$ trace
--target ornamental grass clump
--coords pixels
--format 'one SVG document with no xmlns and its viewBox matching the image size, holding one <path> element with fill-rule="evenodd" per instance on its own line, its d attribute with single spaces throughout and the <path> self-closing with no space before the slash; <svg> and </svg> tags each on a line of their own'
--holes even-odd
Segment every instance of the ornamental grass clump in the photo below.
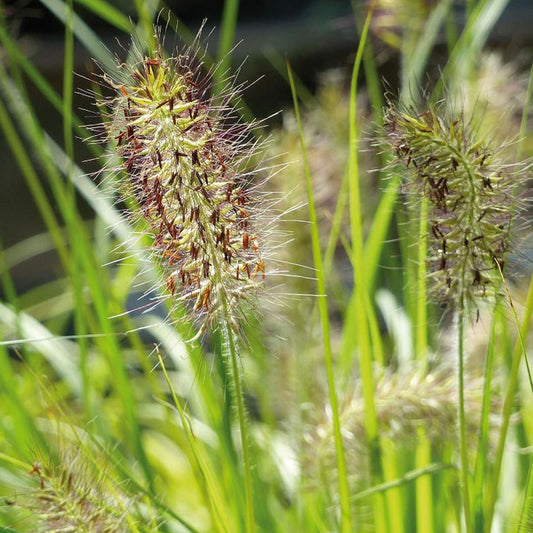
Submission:
<svg viewBox="0 0 533 533">
<path fill-rule="evenodd" d="M 166 295 L 174 303 L 185 302 L 205 331 L 206 326 L 219 323 L 222 316 L 235 331 L 239 331 L 247 310 L 267 274 L 263 245 L 268 224 L 259 220 L 267 208 L 265 202 L 261 202 L 252 182 L 260 170 L 256 161 L 259 143 L 252 138 L 253 125 L 240 122 L 231 103 L 240 90 L 230 84 L 215 96 L 211 94 L 213 71 L 204 73 L 201 59 L 197 59 L 194 47 L 170 57 L 165 57 L 159 44 L 155 53 L 132 64 L 120 64 L 116 72 L 103 74 L 103 80 L 115 93 L 102 103 L 109 109 L 109 120 L 104 137 L 116 144 L 116 152 L 121 157 L 119 195 L 130 207 L 129 216 L 135 223 L 139 222 L 151 240 L 151 252 L 161 267 Z"/>
</svg>

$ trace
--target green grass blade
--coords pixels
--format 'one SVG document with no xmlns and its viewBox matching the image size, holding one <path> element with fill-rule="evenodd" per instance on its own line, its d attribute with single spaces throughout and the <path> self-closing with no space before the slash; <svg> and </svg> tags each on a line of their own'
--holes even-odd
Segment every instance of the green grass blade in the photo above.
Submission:
<svg viewBox="0 0 533 533">
<path fill-rule="evenodd" d="M 227 76 L 231 62 L 231 52 L 234 42 L 239 9 L 239 0 L 225 0 L 223 9 L 220 33 L 218 45 L 217 58 L 218 67 L 215 73 L 216 83 L 222 83 Z"/>
<path fill-rule="evenodd" d="M 461 297 L 457 313 L 458 359 L 458 375 L 459 409 L 458 413 L 459 423 L 459 444 L 461 473 L 460 471 L 461 483 L 462 501 L 465 523 L 467 531 L 472 531 L 472 509 L 470 472 L 468 450 L 468 443 L 466 431 L 465 396 L 464 371 L 465 361 L 466 356 L 465 349 L 465 309 L 464 298 Z"/>
<path fill-rule="evenodd" d="M 428 221 L 428 198 L 422 198 L 420 205 L 417 266 L 416 309 L 414 328 L 415 346 L 415 356 L 421 367 L 427 370 L 428 366 L 428 350 L 427 297 L 427 243 Z M 433 500 L 431 479 L 421 478 L 416 483 L 417 530 L 421 532 L 434 530 L 433 519 Z M 416 467 L 423 467 L 431 458 L 431 445 L 421 428 L 422 437 L 417 447 L 416 458 Z"/>
<path fill-rule="evenodd" d="M 485 365 L 484 380 L 483 402 L 478 442 L 476 461 L 474 470 L 473 493 L 473 509 L 474 533 L 483 533 L 484 529 L 484 517 L 483 513 L 485 480 L 487 479 L 489 470 L 488 452 L 490 423 L 489 419 L 492 393 L 492 381 L 494 366 L 496 334 L 496 329 L 502 317 L 497 306 L 493 314 L 488 342 L 487 356 Z"/>
<path fill-rule="evenodd" d="M 74 162 L 74 147 L 72 127 L 74 122 L 72 116 L 74 61 L 74 38 L 72 29 L 74 13 L 73 8 L 73 0 L 68 0 L 66 13 L 63 70 L 63 104 L 62 108 L 63 126 L 63 132 L 65 149 L 68 159 L 66 192 L 67 200 L 71 205 L 71 209 L 76 210 L 76 197 L 72 179 Z M 82 390 L 83 402 L 88 415 L 92 417 L 90 397 L 91 384 L 88 368 L 88 342 L 85 336 L 87 332 L 87 320 L 84 302 L 82 276 L 78 265 L 74 264 L 71 271 L 74 299 L 75 299 L 74 314 L 75 331 L 79 336 L 78 344 L 80 352 L 80 364 L 83 386 Z M 71 234 L 70 242 L 77 240 L 75 236 Z M 66 229 L 71 230 L 74 225 L 68 224 Z"/>
<path fill-rule="evenodd" d="M 527 125 L 529 113 L 530 108 L 533 95 L 533 62 L 530 68 L 530 72 L 526 94 L 525 100 L 523 106 L 521 121 L 520 126 L 519 135 L 516 152 L 516 161 L 521 161 L 527 132 Z"/>
<path fill-rule="evenodd" d="M 0 281 L 5 300 L 9 304 L 15 309 L 19 308 L 17 292 L 10 271 L 10 266 L 7 260 L 4 248 L 0 238 Z"/>
<path fill-rule="evenodd" d="M 3 130 L 5 138 L 20 168 L 39 210 L 51 235 L 57 250 L 64 265 L 68 265 L 68 257 L 61 230 L 53 210 L 30 159 L 26 148 L 18 135 L 3 103 L 0 100 L 0 128 Z M 5 71 L 0 70 L 0 85 L 2 82 L 2 76 L 6 76 Z"/>
<path fill-rule="evenodd" d="M 74 157 L 74 149 L 72 133 L 72 111 L 73 91 L 74 57 L 73 17 L 74 17 L 73 4 L 73 0 L 68 0 L 65 21 L 65 37 L 63 67 L 63 104 L 62 109 L 64 142 L 66 153 L 70 161 L 69 168 L 67 174 L 71 176 Z"/>
<path fill-rule="evenodd" d="M 410 471 L 400 478 L 396 480 L 389 481 L 354 494 L 352 497 L 355 500 L 363 499 L 376 494 L 390 490 L 394 488 L 400 487 L 416 480 L 423 476 L 429 476 L 449 469 L 453 469 L 456 467 L 452 464 L 436 463 L 422 468 Z"/>
<path fill-rule="evenodd" d="M 446 84 L 455 83 L 460 87 L 464 80 L 468 78 L 470 69 L 475 58 L 485 44 L 489 35 L 504 9 L 510 0 L 480 0 L 472 11 L 467 20 L 466 25 L 457 42 L 443 71 L 442 75 L 431 96 L 435 101 L 442 97 Z"/>
<path fill-rule="evenodd" d="M 3 448 L 6 452 L 8 443 L 18 455 L 18 458 L 22 457 L 26 461 L 32 461 L 34 457 L 33 453 L 36 447 L 46 450 L 46 444 L 42 434 L 37 428 L 32 414 L 27 408 L 24 399 L 21 395 L 17 386 L 18 380 L 12 366 L 12 361 L 5 347 L 0 346 L 0 389 L 2 401 L 2 406 L 5 410 L 5 419 L 9 416 L 10 428 L 10 438 L 3 443 Z"/>
<path fill-rule="evenodd" d="M 423 74 L 432 50 L 434 46 L 440 30 L 445 21 L 446 17 L 452 6 L 452 0 L 441 0 L 437 6 L 432 11 L 419 38 L 416 39 L 416 44 L 413 48 L 412 52 L 406 61 L 403 76 L 403 81 L 401 89 L 401 100 L 405 102 L 411 99 L 417 100 L 420 93 L 418 88 L 423 84 Z"/>
<path fill-rule="evenodd" d="M 330 405 L 332 412 L 339 485 L 339 493 L 341 509 L 341 533 L 353 533 L 354 529 L 353 520 L 351 511 L 347 472 L 340 425 L 336 387 L 333 372 L 333 361 L 331 343 L 330 328 L 323 265 L 322 253 L 320 247 L 319 233 L 310 172 L 297 96 L 292 71 L 287 61 L 287 68 L 293 101 L 294 109 L 297 120 L 306 182 L 309 214 L 311 225 L 311 234 L 314 264 L 317 281 L 318 303 L 322 329 L 323 346 L 327 375 Z"/>
<path fill-rule="evenodd" d="M 74 91 L 74 85 L 73 81 L 74 73 L 74 35 L 72 31 L 72 26 L 74 19 L 74 15 L 73 0 L 67 0 L 67 11 L 65 19 L 65 54 L 63 58 L 63 106 L 62 110 L 63 122 L 63 136 L 65 144 L 65 150 L 71 162 L 71 166 L 74 159 L 74 145 L 72 137 L 72 99 Z"/>
<path fill-rule="evenodd" d="M 365 410 L 364 421 L 367 443 L 370 459 L 371 480 L 373 484 L 383 483 L 383 472 L 378 430 L 377 414 L 374 396 L 375 390 L 373 371 L 373 363 L 374 357 L 369 329 L 371 327 L 373 311 L 366 283 L 366 268 L 363 252 L 363 235 L 362 224 L 358 156 L 357 101 L 356 94 L 357 80 L 372 15 L 372 9 L 367 15 L 357 51 L 352 72 L 350 92 L 349 127 L 349 196 L 351 238 L 352 252 L 351 259 L 353 271 L 355 298 L 355 325 L 359 349 L 359 362 Z M 385 531 L 390 530 L 389 511 L 384 501 L 379 494 L 374 506 L 375 531 Z M 353 328 L 354 323 L 345 322 L 345 328 Z M 373 342 L 378 341 L 374 335 Z"/>
<path fill-rule="evenodd" d="M 288 85 L 289 83 L 285 62 L 281 54 L 275 49 L 269 46 L 263 49 L 263 54 L 270 64 L 282 78 Z M 315 103 L 316 105 L 316 99 L 313 93 L 309 90 L 304 82 L 293 72 L 293 77 L 298 96 L 302 104 L 307 108 L 312 108 Z"/>
<path fill-rule="evenodd" d="M 375 212 L 369 232 L 364 247 L 364 259 L 366 267 L 366 281 L 369 291 L 372 291 L 378 270 L 378 262 L 383 249 L 385 240 L 394 211 L 394 206 L 398 197 L 401 180 L 397 174 L 389 177 L 388 183 Z"/>
<path fill-rule="evenodd" d="M 495 456 L 493 464 L 492 474 L 487 489 L 484 508 L 484 513 L 485 533 L 490 533 L 494 514 L 498 491 L 506 440 L 513 408 L 516 389 L 518 382 L 519 369 L 523 353 L 523 345 L 530 329 L 531 318 L 533 313 L 533 275 L 530 282 L 525 306 L 520 329 L 520 338 L 516 343 L 513 352 L 511 366 L 509 373 L 502 412 L 502 419 Z"/>
<path fill-rule="evenodd" d="M 111 4 L 103 0 L 75 0 L 77 4 L 81 5 L 112 25 L 116 28 L 126 33 L 131 33 L 133 29 L 131 21 L 124 14 Z"/>
<path fill-rule="evenodd" d="M 348 199 L 348 186 L 347 173 L 344 173 L 342 181 L 340 186 L 336 204 L 331 224 L 330 232 L 324 254 L 324 272 L 326 284 L 329 280 L 331 275 L 334 260 L 334 256 L 342 231 L 342 226 Z"/>
<path fill-rule="evenodd" d="M 72 29 L 75 36 L 99 63 L 105 68 L 111 70 L 116 69 L 116 62 L 109 52 L 104 46 L 99 38 L 93 31 L 79 16 L 74 14 L 72 24 Z M 38 0 L 65 25 L 68 11 L 65 4 L 62 0 Z"/>
<path fill-rule="evenodd" d="M 151 5 L 153 2 L 146 0 L 134 0 L 135 7 L 137 12 L 140 27 L 142 30 L 142 38 L 145 42 L 141 42 L 141 46 L 145 46 L 147 51 L 154 51 L 156 43 L 153 25 L 153 19 L 156 9 L 151 9 Z"/>
<path fill-rule="evenodd" d="M 113 338 L 113 329 L 108 318 L 113 315 L 109 294 L 108 279 L 95 261 L 93 248 L 77 211 L 67 195 L 64 183 L 47 148 L 44 135 L 32 112 L 19 97 L 15 87 L 4 77 L 0 76 L 0 82 L 3 90 L 13 104 L 13 109 L 28 138 L 28 142 L 39 156 L 45 174 L 49 182 L 58 207 L 68 225 L 68 230 L 74 237 L 70 240 L 74 251 L 73 256 L 64 252 L 62 258 L 68 273 L 78 263 L 85 271 L 100 332 L 108 335 L 99 339 L 98 344 L 105 346 L 104 351 L 116 377 L 115 385 L 126 413 L 124 419 L 130 433 L 130 442 L 149 481 L 152 476 L 151 468 L 145 455 L 131 387 L 125 368 L 121 350 L 117 340 Z M 61 240 L 56 245 L 60 251 L 66 247 Z"/>
<path fill-rule="evenodd" d="M 63 108 L 63 103 L 60 95 L 56 92 L 54 88 L 23 53 L 7 32 L 4 24 L 0 24 L 0 41 L 7 51 L 9 55 L 11 64 L 16 64 L 29 78 L 35 85 L 48 102 L 50 102 L 55 109 L 61 113 Z M 76 128 L 76 133 L 85 139 L 91 135 L 87 128 L 83 127 L 83 122 L 71 109 L 71 114 L 73 123 Z M 100 147 L 93 143 L 88 143 L 87 147 L 94 155 L 101 155 L 102 151 Z"/>
<path fill-rule="evenodd" d="M 225 511 L 225 507 L 220 494 L 214 477 L 204 458 L 198 442 L 191 428 L 190 423 L 184 410 L 176 393 L 165 366 L 160 353 L 157 351 L 159 361 L 164 377 L 173 399 L 173 403 L 178 413 L 191 450 L 198 465 L 199 470 L 204 479 L 209 495 L 209 507 L 215 515 L 214 521 L 214 525 L 218 531 L 230 533 L 231 529 Z"/>
</svg>

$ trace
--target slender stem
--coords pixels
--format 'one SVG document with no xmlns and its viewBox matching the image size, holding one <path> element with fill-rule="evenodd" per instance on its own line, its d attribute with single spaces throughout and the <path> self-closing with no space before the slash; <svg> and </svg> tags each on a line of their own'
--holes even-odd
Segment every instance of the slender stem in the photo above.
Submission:
<svg viewBox="0 0 533 533">
<path fill-rule="evenodd" d="M 152 22 L 152 15 L 150 3 L 142 0 L 134 0 L 135 7 L 139 20 L 139 24 L 142 29 L 143 34 L 143 38 L 147 45 L 147 50 L 154 50 L 155 46 L 155 40 Z"/>
<path fill-rule="evenodd" d="M 67 156 L 67 167 L 65 173 L 67 179 L 65 184 L 67 199 L 75 212 L 76 206 L 76 195 L 73 176 L 74 170 L 74 149 L 72 125 L 73 76 L 74 66 L 74 45 L 73 22 L 74 15 L 73 0 L 66 1 L 64 60 L 63 65 L 63 106 L 62 111 L 65 152 Z M 76 263 L 71 270 L 73 293 L 75 303 L 74 310 L 75 331 L 79 334 L 78 344 L 80 352 L 80 369 L 82 376 L 82 399 L 85 411 L 89 420 L 93 417 L 91 397 L 91 381 L 88 369 L 88 343 L 85 337 L 87 333 L 87 321 L 84 302 L 83 291 L 82 268 L 77 266 L 78 258 L 74 252 L 71 259 Z M 76 248 L 77 237 L 74 223 L 67 223 L 66 228 L 70 234 L 69 238 L 73 253 Z"/>
<path fill-rule="evenodd" d="M 468 532 L 472 531 L 471 524 L 471 513 L 470 502 L 469 479 L 468 454 L 468 444 L 466 436 L 465 402 L 464 393 L 464 361 L 465 357 L 464 348 L 464 299 L 461 297 L 457 319 L 458 333 L 458 378 L 459 400 L 459 409 L 458 413 L 459 419 L 460 447 L 461 470 L 463 503 L 466 531 Z"/>
<path fill-rule="evenodd" d="M 388 460 L 381 450 L 377 410 L 375 399 L 375 385 L 373 371 L 373 364 L 377 359 L 373 344 L 369 335 L 369 330 L 372 320 L 373 309 L 371 305 L 366 282 L 366 266 L 363 253 L 364 245 L 361 205 L 360 182 L 358 153 L 357 92 L 357 82 L 364 49 L 373 12 L 369 9 L 362 31 L 353 67 L 350 88 L 349 121 L 349 201 L 351 240 L 352 244 L 351 257 L 353 272 L 354 289 L 356 297 L 356 319 L 355 328 L 357 332 L 359 347 L 359 363 L 364 404 L 364 424 L 370 459 L 370 472 L 373 485 L 384 482 L 384 465 Z M 389 506 L 383 494 L 379 494 L 374 503 L 375 532 L 390 531 Z"/>
<path fill-rule="evenodd" d="M 253 533 L 256 531 L 253 496 L 253 488 L 250 458 L 248 444 L 249 440 L 243 391 L 237 348 L 231 327 L 226 320 L 223 326 L 222 332 L 230 356 L 231 370 L 239 425 L 240 431 L 242 454 L 246 508 L 246 533 Z M 224 315 L 228 316 L 227 302 L 224 302 Z"/>
<path fill-rule="evenodd" d="M 191 450 L 195 464 L 199 472 L 199 481 L 201 490 L 206 493 L 207 497 L 208 507 L 217 531 L 221 533 L 228 533 L 230 529 L 221 504 L 221 499 L 217 493 L 216 486 L 209 468 L 204 459 L 192 430 L 191 424 L 177 395 L 168 373 L 162 357 L 156 346 L 156 351 L 160 367 L 172 396 L 173 403 L 178 413 L 182 427 Z"/>
<path fill-rule="evenodd" d="M 485 485 L 488 471 L 487 458 L 487 453 L 490 427 L 489 422 L 492 394 L 491 386 L 494 367 L 495 348 L 497 324 L 501 316 L 498 305 L 496 306 L 493 313 L 488 345 L 485 367 L 483 401 L 478 441 L 478 445 L 474 470 L 473 507 L 473 531 L 476 533 L 483 533 L 484 529 L 484 519 L 483 508 Z"/>
<path fill-rule="evenodd" d="M 317 218 L 312 188 L 311 178 L 298 100 L 291 68 L 287 61 L 287 68 L 299 133 L 306 180 L 309 215 L 311 226 L 312 249 L 317 281 L 318 303 L 321 321 L 322 335 L 330 404 L 332 415 L 338 475 L 340 505 L 341 509 L 341 533 L 353 533 L 354 525 L 351 510 L 347 471 L 342 438 L 337 396 L 333 368 L 333 360 L 324 273 L 324 268 L 319 236 Z"/>
<path fill-rule="evenodd" d="M 530 461 L 526 481 L 526 489 L 524 493 L 522 503 L 517 531 L 525 531 L 527 526 L 528 517 L 530 516 L 530 503 L 533 496 L 533 478 L 532 474 L 533 462 L 533 458 L 531 458 Z"/>
<path fill-rule="evenodd" d="M 421 368 L 427 371 L 428 332 L 427 327 L 427 239 L 428 217 L 428 201 L 427 197 L 422 197 L 420 204 L 418 259 L 416 301 L 415 342 L 415 349 L 416 359 Z M 416 503 L 417 531 L 423 532 L 428 531 L 433 531 L 434 527 L 433 520 L 433 498 L 432 481 L 430 477 L 421 477 L 416 482 Z M 417 468 L 423 468 L 431 462 L 431 443 L 425 430 L 420 427 L 419 434 L 419 442 L 416 449 L 415 461 Z"/>
<path fill-rule="evenodd" d="M 428 344 L 427 321 L 427 301 L 426 297 L 427 291 L 427 270 L 426 266 L 427 254 L 427 238 L 428 216 L 428 198 L 422 197 L 420 204 L 419 241 L 418 250 L 417 288 L 416 301 L 415 345 L 416 359 L 427 368 L 427 352 Z"/>
<path fill-rule="evenodd" d="M 233 45 L 236 25 L 238 16 L 239 6 L 239 0 L 225 0 L 221 25 L 221 31 L 219 40 L 218 61 L 229 62 L 229 57 L 227 57 Z"/>
<path fill-rule="evenodd" d="M 533 95 L 533 62 L 530 69 L 528 85 L 525 98 L 521 120 L 519 135 L 516 152 L 516 161 L 520 161 L 523 153 L 527 130 L 527 125 L 529 113 L 530 108 Z"/>
<path fill-rule="evenodd" d="M 222 82 L 227 76 L 227 72 L 230 66 L 231 58 L 231 51 L 234 43 L 236 26 L 238 18 L 239 6 L 239 0 L 226 0 L 224 3 L 221 25 L 220 35 L 218 45 L 217 60 L 219 65 L 215 72 L 216 85 Z"/>
</svg>

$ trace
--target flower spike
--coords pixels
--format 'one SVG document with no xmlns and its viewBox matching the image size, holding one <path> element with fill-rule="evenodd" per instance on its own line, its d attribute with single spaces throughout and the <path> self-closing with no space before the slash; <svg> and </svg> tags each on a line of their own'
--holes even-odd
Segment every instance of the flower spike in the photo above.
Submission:
<svg viewBox="0 0 533 533">
<path fill-rule="evenodd" d="M 186 302 L 196 317 L 203 322 L 201 330 L 216 321 L 225 308 L 231 311 L 231 325 L 236 331 L 245 316 L 246 303 L 253 302 L 257 290 L 267 275 L 265 261 L 262 251 L 264 224 L 259 224 L 259 204 L 255 199 L 251 180 L 259 171 L 252 161 L 258 149 L 257 143 L 251 140 L 252 126 L 236 120 L 230 101 L 236 90 L 230 86 L 224 95 L 213 98 L 208 92 L 212 75 L 201 75 L 202 62 L 190 51 L 166 58 L 160 46 L 155 54 L 140 60 L 134 65 L 122 65 L 120 76 L 105 74 L 103 80 L 116 92 L 106 103 L 112 111 L 107 136 L 115 140 L 125 177 L 121 179 L 120 192 L 123 199 L 137 205 L 130 215 L 135 222 L 142 218 L 152 240 L 151 251 L 161 265 L 167 297 Z"/>
<path fill-rule="evenodd" d="M 436 291 L 444 299 L 475 309 L 477 299 L 501 294 L 502 283 L 500 271 L 504 266 L 516 201 L 512 193 L 521 168 L 504 164 L 497 150 L 476 136 L 476 131 L 461 113 L 453 117 L 443 112 L 441 105 L 418 112 L 412 109 L 401 109 L 391 104 L 386 111 L 387 142 L 394 152 L 397 160 L 411 172 L 407 184 L 409 198 L 426 198 L 429 204 L 428 234 L 433 246 L 428 258 Z"/>
</svg>

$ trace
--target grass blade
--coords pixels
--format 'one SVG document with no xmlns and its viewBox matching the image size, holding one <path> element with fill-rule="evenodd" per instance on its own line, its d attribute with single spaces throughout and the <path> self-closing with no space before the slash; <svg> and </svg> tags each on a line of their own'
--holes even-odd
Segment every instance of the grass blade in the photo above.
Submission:
<svg viewBox="0 0 533 533">
<path fill-rule="evenodd" d="M 309 167 L 297 95 L 291 68 L 287 61 L 287 69 L 293 100 L 294 109 L 297 120 L 306 182 L 309 214 L 311 225 L 311 233 L 314 264 L 317 281 L 318 303 L 322 329 L 323 345 L 328 384 L 329 398 L 333 418 L 335 443 L 341 511 L 341 533 L 353 533 L 354 527 L 350 504 L 348 481 L 344 451 L 343 447 L 335 381 L 333 373 L 333 362 L 329 321 L 322 255 L 320 244 L 318 226 Z"/>
</svg>

